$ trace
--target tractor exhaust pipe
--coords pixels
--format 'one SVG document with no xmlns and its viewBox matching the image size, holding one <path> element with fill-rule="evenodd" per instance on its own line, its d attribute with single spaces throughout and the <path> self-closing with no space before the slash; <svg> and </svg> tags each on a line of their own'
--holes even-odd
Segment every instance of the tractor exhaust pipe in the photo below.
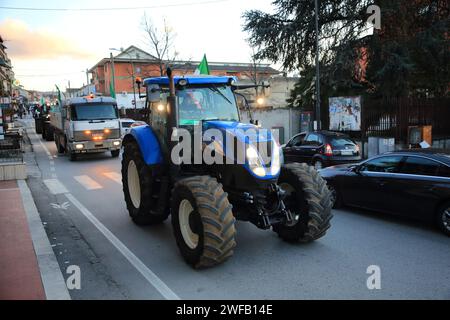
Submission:
<svg viewBox="0 0 450 320">
<path fill-rule="evenodd" d="M 166 71 L 169 81 L 169 91 L 170 93 L 168 99 L 167 115 L 169 131 L 167 137 L 166 145 L 169 146 L 169 151 L 168 155 L 169 159 L 169 169 L 171 173 L 170 176 L 173 177 L 178 177 L 179 167 L 173 163 L 170 158 L 173 148 L 177 145 L 176 141 L 172 141 L 172 136 L 177 127 L 177 120 L 176 95 L 174 77 L 171 67 L 167 67 Z"/>
</svg>

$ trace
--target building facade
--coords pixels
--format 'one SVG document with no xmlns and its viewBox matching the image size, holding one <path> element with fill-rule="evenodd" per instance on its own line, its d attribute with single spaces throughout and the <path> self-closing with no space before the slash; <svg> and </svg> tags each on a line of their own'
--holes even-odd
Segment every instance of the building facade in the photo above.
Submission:
<svg viewBox="0 0 450 320">
<path fill-rule="evenodd" d="M 135 82 L 136 77 L 143 78 L 161 76 L 160 65 L 158 60 L 148 53 L 134 46 L 131 46 L 117 55 L 102 59 L 93 67 L 88 71 L 92 75 L 91 84 L 97 94 L 111 95 L 113 69 L 114 67 L 114 88 L 119 108 L 135 108 L 133 101 L 136 101 L 136 107 L 140 108 L 144 107 L 144 100 L 140 99 Z M 259 84 L 269 81 L 272 77 L 280 75 L 279 71 L 273 68 L 268 64 L 236 63 L 220 62 L 208 62 L 211 75 L 222 76 L 235 76 L 241 81 L 245 83 L 254 83 L 256 79 Z M 200 63 L 199 61 L 172 61 L 170 64 L 173 70 L 174 74 L 179 76 L 193 74 Z"/>
<path fill-rule="evenodd" d="M 11 62 L 6 52 L 7 47 L 4 44 L 2 36 L 0 34 L 0 97 L 10 97 L 12 94 L 12 81 L 14 77 L 11 66 Z"/>
</svg>

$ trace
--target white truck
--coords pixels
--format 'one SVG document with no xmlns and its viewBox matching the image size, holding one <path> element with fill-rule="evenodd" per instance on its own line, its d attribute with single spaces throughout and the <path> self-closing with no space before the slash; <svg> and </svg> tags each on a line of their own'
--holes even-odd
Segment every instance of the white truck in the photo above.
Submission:
<svg viewBox="0 0 450 320">
<path fill-rule="evenodd" d="M 97 153 L 110 151 L 113 157 L 118 157 L 120 152 L 121 144 L 119 117 L 116 100 L 110 97 L 100 97 L 91 95 L 86 97 L 71 98 L 63 101 L 62 106 L 55 107 L 50 113 L 51 126 L 54 132 L 54 140 L 59 153 L 65 153 L 69 155 L 71 161 L 75 161 L 79 155 L 89 153 Z"/>
</svg>

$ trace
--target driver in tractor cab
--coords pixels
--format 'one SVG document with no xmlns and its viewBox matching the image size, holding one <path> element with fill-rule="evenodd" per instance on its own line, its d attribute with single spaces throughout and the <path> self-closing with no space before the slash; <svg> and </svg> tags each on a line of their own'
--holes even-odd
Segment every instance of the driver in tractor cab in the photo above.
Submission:
<svg viewBox="0 0 450 320">
<path fill-rule="evenodd" d="M 196 114 L 200 115 L 203 111 L 203 109 L 199 101 L 194 97 L 194 92 L 184 90 L 179 92 L 180 106 L 180 110 L 182 113 L 186 113 L 192 116 L 193 114 L 198 115 Z"/>
</svg>

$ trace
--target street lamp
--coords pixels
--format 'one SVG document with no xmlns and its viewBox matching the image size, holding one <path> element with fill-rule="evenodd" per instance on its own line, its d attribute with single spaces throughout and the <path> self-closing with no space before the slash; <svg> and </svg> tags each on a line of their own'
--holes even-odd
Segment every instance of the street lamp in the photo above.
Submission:
<svg viewBox="0 0 450 320">
<path fill-rule="evenodd" d="M 109 48 L 109 50 L 116 51 L 118 51 L 122 53 L 126 53 L 130 58 L 130 62 L 132 69 L 132 81 L 133 95 L 134 107 L 136 110 L 137 106 L 136 96 L 135 87 L 135 81 L 134 66 L 133 59 L 130 54 L 131 53 L 125 52 L 122 50 L 114 48 Z M 112 57 L 112 52 L 111 55 Z"/>
</svg>

